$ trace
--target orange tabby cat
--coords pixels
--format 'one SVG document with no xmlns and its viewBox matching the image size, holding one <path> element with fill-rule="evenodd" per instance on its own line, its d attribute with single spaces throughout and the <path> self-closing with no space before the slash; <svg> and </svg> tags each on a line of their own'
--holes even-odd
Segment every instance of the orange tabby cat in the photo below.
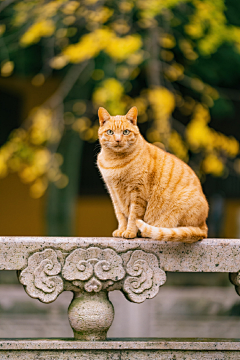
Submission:
<svg viewBox="0 0 240 360">
<path fill-rule="evenodd" d="M 191 243 L 207 237 L 207 229 L 206 220 L 208 213 L 208 204 L 202 190 L 200 182 L 191 168 L 173 155 L 145 141 L 141 135 L 137 126 L 137 108 L 133 106 L 125 116 L 110 116 L 105 108 L 100 107 L 98 112 L 100 125 L 98 134 L 101 146 L 101 151 L 98 156 L 97 164 L 109 191 L 114 207 L 119 226 L 113 233 L 113 237 L 133 238 L 137 236 L 138 229 L 140 229 L 143 237 L 147 237 L 159 240 L 181 241 Z"/>
</svg>

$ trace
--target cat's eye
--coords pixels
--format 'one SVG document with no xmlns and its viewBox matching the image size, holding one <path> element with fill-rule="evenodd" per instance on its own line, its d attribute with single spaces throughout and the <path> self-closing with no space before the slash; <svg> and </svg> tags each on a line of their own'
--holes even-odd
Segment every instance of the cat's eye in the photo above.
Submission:
<svg viewBox="0 0 240 360">
<path fill-rule="evenodd" d="M 123 132 L 123 135 L 129 135 L 130 131 L 127 129 L 126 128 Z"/>
<path fill-rule="evenodd" d="M 108 136 L 109 135 L 113 135 L 115 133 L 110 129 L 108 130 L 107 131 Z"/>
</svg>

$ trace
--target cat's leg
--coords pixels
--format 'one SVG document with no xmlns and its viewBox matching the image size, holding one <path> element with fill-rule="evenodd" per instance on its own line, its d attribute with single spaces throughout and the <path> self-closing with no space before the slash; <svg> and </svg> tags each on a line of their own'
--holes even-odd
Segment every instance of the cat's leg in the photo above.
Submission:
<svg viewBox="0 0 240 360">
<path fill-rule="evenodd" d="M 128 218 L 127 229 L 123 232 L 122 236 L 125 238 L 134 238 L 137 236 L 138 228 L 136 225 L 136 220 L 138 219 L 142 219 L 144 216 L 146 210 L 147 202 L 143 199 L 140 197 L 139 192 L 135 191 L 134 190 L 131 194 L 131 200 L 129 216 Z"/>
<path fill-rule="evenodd" d="M 124 214 L 122 213 L 119 200 L 116 193 L 115 193 L 113 189 L 112 190 L 111 188 L 110 193 L 112 200 L 116 217 L 117 217 L 118 225 L 118 229 L 113 232 L 112 235 L 114 237 L 122 237 L 123 232 L 126 230 L 127 226 L 127 220 Z"/>
</svg>

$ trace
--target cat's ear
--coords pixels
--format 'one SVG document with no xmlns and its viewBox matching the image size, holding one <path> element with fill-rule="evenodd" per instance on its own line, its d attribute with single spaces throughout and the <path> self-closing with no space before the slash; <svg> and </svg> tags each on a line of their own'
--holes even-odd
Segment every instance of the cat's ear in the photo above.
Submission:
<svg viewBox="0 0 240 360">
<path fill-rule="evenodd" d="M 98 114 L 100 126 L 102 126 L 106 121 L 110 119 L 110 115 L 107 110 L 102 107 L 100 107 L 98 111 Z"/>
<path fill-rule="evenodd" d="M 137 119 L 138 111 L 136 106 L 135 106 L 131 108 L 126 115 L 127 120 L 131 121 L 133 125 L 136 125 L 137 123 Z"/>
</svg>

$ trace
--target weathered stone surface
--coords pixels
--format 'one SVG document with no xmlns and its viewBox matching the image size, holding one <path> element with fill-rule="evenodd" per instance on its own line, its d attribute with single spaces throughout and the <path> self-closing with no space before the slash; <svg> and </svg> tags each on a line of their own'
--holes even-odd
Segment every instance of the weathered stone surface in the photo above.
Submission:
<svg viewBox="0 0 240 360">
<path fill-rule="evenodd" d="M 16 340 L 8 339 L 0 339 L 0 354 L 2 350 L 81 350 L 156 350 L 173 350 L 196 351 L 240 351 L 240 339 L 190 339 L 180 338 L 172 339 L 165 338 L 161 339 L 153 338 L 148 338 L 146 339 L 108 339 L 108 341 L 79 341 L 72 339 L 14 339 Z"/>
<path fill-rule="evenodd" d="M 80 248 L 75 250 L 68 255 L 65 262 L 62 273 L 63 277 L 67 280 L 72 281 L 74 285 L 88 292 L 98 292 L 111 286 L 115 282 L 123 279 L 125 275 L 125 271 L 122 265 L 122 258 L 113 250 L 108 248 L 104 249 L 101 249 L 97 247 L 91 247 L 85 250 Z"/>
<path fill-rule="evenodd" d="M 89 342 L 65 340 L 53 340 L 5 340 L 0 341 L 0 360 L 7 359 L 7 358 L 25 360 L 69 360 L 73 359 L 88 360 L 143 360 L 147 359 L 154 360 L 196 360 L 200 359 L 213 360 L 239 360 L 239 355 L 240 345 L 239 341 L 233 340 L 221 341 L 201 339 L 169 339 L 147 339 L 142 341 L 114 340 L 93 342 Z"/>
<path fill-rule="evenodd" d="M 65 290 L 71 290 L 75 292 L 85 291 L 89 293 L 98 293 L 101 291 L 109 291 L 117 289 L 122 289 L 130 301 L 141 303 L 148 298 L 153 298 L 158 293 L 159 287 L 165 283 L 166 279 L 166 275 L 164 271 L 159 268 L 157 255 L 145 252 L 141 250 L 129 251 L 125 253 L 118 253 L 110 248 L 102 249 L 96 246 L 85 249 L 79 248 L 69 253 L 63 252 L 60 250 L 54 250 L 50 248 L 35 253 L 29 256 L 28 265 L 24 270 L 20 272 L 19 280 L 26 288 L 27 293 L 34 298 L 38 298 L 40 301 L 48 303 L 55 300 L 58 295 L 64 290 L 63 281 L 66 279 Z"/>
<path fill-rule="evenodd" d="M 108 330 L 112 323 L 114 314 L 113 305 L 108 301 L 107 291 L 118 289 L 122 290 L 130 301 L 140 303 L 149 298 L 153 298 L 158 293 L 159 287 L 165 283 L 166 279 L 166 275 L 164 271 L 159 268 L 159 262 L 156 255 L 142 250 L 138 250 L 123 252 L 118 252 L 108 247 L 102 248 L 95 246 L 91 246 L 87 248 L 78 247 L 78 248 L 68 252 L 61 249 L 61 242 L 58 249 L 46 248 L 41 251 L 37 251 L 29 256 L 27 263 L 27 267 L 20 272 L 19 280 L 25 287 L 26 291 L 31 297 L 36 298 L 43 302 L 48 303 L 54 301 L 63 290 L 70 290 L 74 292 L 75 296 L 69 308 L 68 314 L 70 323 L 73 329 L 75 338 L 83 340 L 104 340 Z"/>
<path fill-rule="evenodd" d="M 80 351 L 71 350 L 61 351 L 56 350 L 54 351 L 26 351 L 0 351 L 0 360 L 10 359 L 15 360 L 77 360 L 136 360 L 187 360 L 239 360 L 239 353 L 236 351 L 202 351 L 198 352 L 192 351 L 186 351 L 162 350 L 164 351 L 152 350 L 148 351 L 142 350 L 135 351 L 131 350 L 119 351 L 111 350 L 113 351 L 104 351 L 94 350 L 90 351 L 86 350 Z"/>
<path fill-rule="evenodd" d="M 159 286 L 163 285 L 166 280 L 166 275 L 164 271 L 159 268 L 158 264 L 158 260 L 155 254 L 147 253 L 141 250 L 137 250 L 132 253 L 129 262 L 128 260 L 126 271 L 128 275 L 123 285 L 123 289 L 126 294 L 128 299 L 135 302 L 140 303 L 149 298 L 153 298 L 157 294 L 159 290 Z"/>
<path fill-rule="evenodd" d="M 112 323 L 114 315 L 114 311 L 112 303 L 109 300 L 106 292 L 102 291 L 99 293 L 92 293 L 80 292 L 75 294 L 75 297 L 69 307 L 68 313 L 69 319 L 70 324 L 73 329 L 75 339 L 80 340 L 96 341 L 97 340 L 105 340 L 108 330 Z"/>
<path fill-rule="evenodd" d="M 4 360 L 8 359 L 15 360 L 70 360 L 121 360 L 120 352 L 113 351 L 93 350 L 84 350 L 80 351 L 72 350 L 59 351 L 59 350 L 52 351 L 48 350 L 42 351 L 27 351 L 21 350 L 23 351 L 0 351 L 0 360 Z"/>
<path fill-rule="evenodd" d="M 224 351 L 198 351 L 200 352 L 192 351 L 175 351 L 151 351 L 147 352 L 141 351 L 126 351 L 121 354 L 120 360 L 239 360 L 239 353 L 235 352 L 228 351 L 222 352 Z"/>
<path fill-rule="evenodd" d="M 231 280 L 238 289 L 239 284 L 240 240 L 207 239 L 197 243 L 189 244 L 154 241 L 146 239 L 136 239 L 132 240 L 109 238 L 30 238 L 2 237 L 0 241 L 0 263 L 3 269 L 10 269 L 21 270 L 19 280 L 25 287 L 28 294 L 33 297 L 47 303 L 55 300 L 58 295 L 64 290 L 71 290 L 76 295 L 69 309 L 69 319 L 76 339 L 87 340 L 101 340 L 105 339 L 107 331 L 113 320 L 113 310 L 107 296 L 107 292 L 117 289 L 121 290 L 130 301 L 140 303 L 147 299 L 152 298 L 158 293 L 159 287 L 165 283 L 166 279 L 165 271 L 224 272 L 232 272 Z"/>
<path fill-rule="evenodd" d="M 61 271 L 61 265 L 58 260 L 56 251 L 51 249 L 47 249 L 41 252 L 37 252 L 28 258 L 28 265 L 26 269 L 22 271 L 19 277 L 19 281 L 26 286 L 26 291 L 30 296 L 34 298 L 38 298 L 43 302 L 48 303 L 54 301 L 57 297 L 63 290 L 63 281 L 61 277 L 57 276 Z"/>
<path fill-rule="evenodd" d="M 68 253 L 79 247 L 85 249 L 92 246 L 96 246 L 102 248 L 110 248 L 114 250 L 118 253 L 124 253 L 130 250 L 141 250 L 153 253 L 159 258 L 161 269 L 165 271 L 200 272 L 238 272 L 240 261 L 240 240 L 236 239 L 205 239 L 199 242 L 191 244 L 176 243 L 160 241 L 155 241 L 147 239 L 136 239 L 130 240 L 126 239 L 104 238 L 62 238 L 58 237 L 54 238 L 48 237 L 0 237 L 0 270 L 23 270 L 27 265 L 28 258 L 33 252 L 41 251 L 47 248 L 57 249 Z"/>
</svg>

